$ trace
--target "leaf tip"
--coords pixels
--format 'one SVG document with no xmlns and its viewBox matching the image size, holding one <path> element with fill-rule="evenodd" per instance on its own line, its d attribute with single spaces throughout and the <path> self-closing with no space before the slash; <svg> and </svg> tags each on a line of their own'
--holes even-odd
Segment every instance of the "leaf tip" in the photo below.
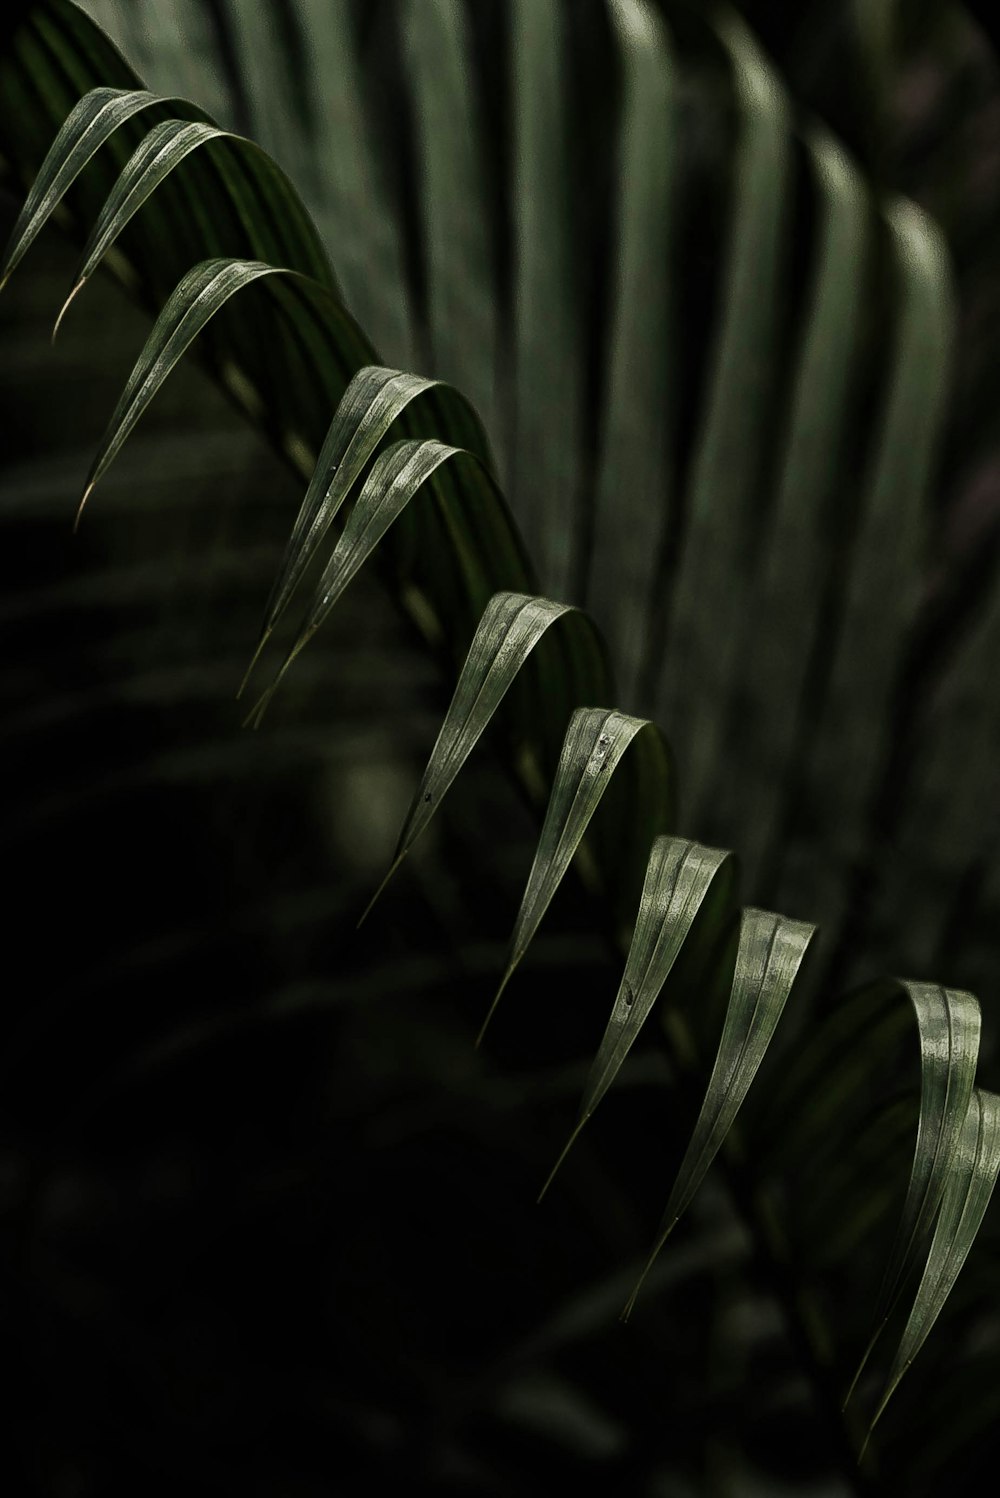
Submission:
<svg viewBox="0 0 1000 1498">
<path fill-rule="evenodd" d="M 541 1204 L 562 1164 L 566 1158 L 580 1133 L 589 1115 L 585 1113 L 577 1122 L 548 1175 L 536 1199 L 536 1204 Z"/>
<path fill-rule="evenodd" d="M 397 870 L 405 854 L 399 854 L 392 863 L 365 907 L 357 921 L 355 930 L 359 930 L 367 919 L 370 913 Z"/>
<path fill-rule="evenodd" d="M 85 278 L 81 278 L 74 286 L 65 300 L 53 326 L 50 343 L 54 345 L 63 320 L 71 304 L 85 283 Z M 0 283 L 0 289 L 2 289 L 2 283 Z"/>
<path fill-rule="evenodd" d="M 510 979 L 512 969 L 508 968 L 495 994 L 485 1018 L 474 1042 L 474 1049 L 479 1049 L 496 1008 Z"/>
<path fill-rule="evenodd" d="M 95 486 L 96 480 L 92 479 L 87 483 L 77 509 L 74 519 L 72 528 L 73 534 L 77 533 L 86 503 Z"/>
<path fill-rule="evenodd" d="M 266 626 L 262 631 L 256 647 L 246 670 L 239 685 L 236 695 L 236 701 L 241 699 L 253 672 L 270 637 L 271 629 Z"/>
</svg>

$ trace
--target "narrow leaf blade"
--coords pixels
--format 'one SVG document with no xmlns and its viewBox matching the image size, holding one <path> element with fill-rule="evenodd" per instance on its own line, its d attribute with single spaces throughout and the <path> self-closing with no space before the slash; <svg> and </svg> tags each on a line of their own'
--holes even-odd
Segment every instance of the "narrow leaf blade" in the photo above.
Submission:
<svg viewBox="0 0 1000 1498">
<path fill-rule="evenodd" d="M 670 755 L 659 729 L 649 721 L 604 708 L 585 707 L 576 709 L 568 726 L 533 864 L 511 939 L 506 971 L 477 1040 L 479 1044 L 501 995 L 531 941 L 626 750 L 641 733 L 656 747 L 667 818 L 671 813 L 673 775 Z"/>
<path fill-rule="evenodd" d="M 648 1270 L 701 1183 L 731 1127 L 758 1070 L 797 977 L 816 927 L 749 907 L 743 912 L 738 953 L 729 1004 L 716 1058 L 696 1125 L 673 1187 L 649 1259 L 624 1314 L 629 1313 Z"/>
<path fill-rule="evenodd" d="M 1000 1096 L 976 1087 L 969 1100 L 926 1261 L 914 1301 L 879 1402 L 869 1428 L 869 1436 L 909 1366 L 913 1362 L 940 1313 L 972 1247 L 990 1201 L 1000 1169 Z"/>
</svg>

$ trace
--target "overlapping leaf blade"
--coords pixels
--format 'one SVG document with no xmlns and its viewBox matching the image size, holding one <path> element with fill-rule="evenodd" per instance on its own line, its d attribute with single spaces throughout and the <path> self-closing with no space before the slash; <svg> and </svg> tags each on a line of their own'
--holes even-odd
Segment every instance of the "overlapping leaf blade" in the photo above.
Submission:
<svg viewBox="0 0 1000 1498">
<path fill-rule="evenodd" d="M 129 90 L 101 87 L 86 94 L 76 105 L 61 127 L 37 175 L 16 221 L 4 253 L 0 275 L 0 288 L 5 283 L 76 179 L 100 148 L 120 126 L 139 112 L 166 103 L 176 104 L 183 101 L 163 99 L 147 90 Z"/>
<path fill-rule="evenodd" d="M 480 1042 L 504 989 L 521 960 L 572 859 L 622 757 L 635 739 L 641 735 L 651 749 L 658 767 L 659 806 L 652 808 L 652 820 L 660 831 L 672 820 L 674 795 L 671 757 L 659 729 L 651 722 L 608 709 L 589 707 L 577 709 L 568 726 L 541 834 L 512 937 L 505 974 L 479 1034 Z"/>
<path fill-rule="evenodd" d="M 342 593 L 407 506 L 444 463 L 453 460 L 472 465 L 478 462 L 469 453 L 435 440 L 408 439 L 392 445 L 377 457 L 320 579 L 308 614 L 277 676 L 262 699 L 254 715 L 257 720 L 294 659 L 322 625 Z M 471 599 L 478 599 L 484 587 L 476 554 L 460 547 L 455 548 Z"/>
<path fill-rule="evenodd" d="M 648 860 L 638 916 L 623 976 L 609 1021 L 585 1085 L 576 1124 L 544 1187 L 544 1194 L 577 1137 L 616 1077 L 691 933 L 695 920 L 715 881 L 733 877 L 733 855 L 676 837 L 662 836 L 654 840 Z"/>
<path fill-rule="evenodd" d="M 1000 1097 L 977 1087 L 971 1093 L 950 1166 L 929 1250 L 914 1301 L 869 1430 L 870 1434 L 936 1321 L 972 1247 L 991 1198 L 1000 1168 Z"/>
<path fill-rule="evenodd" d="M 760 1066 L 799 971 L 815 926 L 747 907 L 743 912 L 735 973 L 721 1039 L 699 1117 L 673 1187 L 650 1256 L 624 1314 L 629 1314 L 645 1277 L 666 1240 L 693 1197 L 733 1123 Z"/>
<path fill-rule="evenodd" d="M 252 166 L 248 173 L 256 195 L 253 207 L 262 206 L 281 227 L 281 248 L 288 254 L 295 246 L 300 252 L 292 264 L 311 273 L 326 284 L 333 286 L 329 265 L 322 254 L 309 254 L 306 266 L 301 264 L 302 252 L 311 250 L 315 236 L 298 196 L 258 146 L 238 135 L 201 121 L 166 120 L 153 128 L 132 154 L 111 191 L 85 244 L 72 296 L 91 276 L 130 220 L 164 181 L 195 151 L 219 141 L 251 158 Z M 244 169 L 238 165 L 225 172 L 218 168 L 217 173 L 235 202 L 242 207 L 242 187 L 236 176 Z"/>
<path fill-rule="evenodd" d="M 907 1278 L 925 1256 L 935 1217 L 953 1169 L 973 1089 L 979 1049 L 981 1018 L 979 1003 L 972 994 L 902 979 L 897 986 L 910 1001 L 917 1020 L 921 1071 L 919 1122 L 912 1166 L 903 1207 L 874 1315 L 874 1329 L 847 1396 L 848 1400 L 892 1311 Z"/>
<path fill-rule="evenodd" d="M 353 376 L 338 404 L 315 465 L 269 598 L 255 658 L 259 655 L 288 604 L 323 539 L 365 467 L 390 430 L 419 398 L 431 398 L 435 430 L 478 456 L 487 467 L 491 466 L 488 441 L 475 414 L 461 395 L 439 381 L 375 365 L 366 365 Z M 531 577 L 522 551 L 519 570 Z"/>
<path fill-rule="evenodd" d="M 130 433 L 168 375 L 196 337 L 231 297 L 262 278 L 281 277 L 301 282 L 308 295 L 310 283 L 296 273 L 259 262 L 234 259 L 218 259 L 200 263 L 184 276 L 163 308 L 127 382 L 91 468 L 80 505 L 81 512 L 90 493 L 118 453 Z M 366 341 L 349 316 L 329 294 L 315 284 L 315 296 L 327 296 L 327 329 L 332 333 L 331 344 L 336 366 L 349 368 L 367 353 Z"/>
<path fill-rule="evenodd" d="M 392 864 L 365 914 L 433 817 L 442 800 L 530 656 L 545 640 L 551 627 L 558 624 L 585 680 L 597 676 L 610 686 L 610 673 L 600 637 L 588 616 L 569 605 L 525 594 L 501 591 L 492 598 L 482 616 L 437 739 L 400 834 Z"/>
</svg>

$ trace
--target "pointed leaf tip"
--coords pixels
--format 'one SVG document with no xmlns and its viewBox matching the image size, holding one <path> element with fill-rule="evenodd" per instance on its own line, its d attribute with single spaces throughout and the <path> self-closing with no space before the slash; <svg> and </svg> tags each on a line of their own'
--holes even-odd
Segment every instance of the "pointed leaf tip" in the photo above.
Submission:
<svg viewBox="0 0 1000 1498">
<path fill-rule="evenodd" d="M 652 1263 L 697 1191 L 728 1134 L 764 1058 L 816 928 L 808 924 L 749 907 L 743 911 L 735 969 L 722 1034 L 704 1098 L 688 1147 L 680 1166 L 649 1258 Z"/>
<path fill-rule="evenodd" d="M 673 773 L 671 757 L 659 729 L 647 720 L 602 707 L 577 708 L 567 726 L 542 829 L 509 946 L 508 975 L 516 969 L 548 909 L 606 791 L 634 740 L 640 741 L 649 754 L 643 768 L 648 773 L 650 792 L 644 811 L 645 818 L 654 822 L 657 833 L 673 814 Z"/>
<path fill-rule="evenodd" d="M 86 279 L 80 279 L 74 286 L 65 300 L 58 314 L 51 333 L 51 344 L 54 345 L 64 318 L 70 306 L 80 291 L 86 283 Z"/>
</svg>

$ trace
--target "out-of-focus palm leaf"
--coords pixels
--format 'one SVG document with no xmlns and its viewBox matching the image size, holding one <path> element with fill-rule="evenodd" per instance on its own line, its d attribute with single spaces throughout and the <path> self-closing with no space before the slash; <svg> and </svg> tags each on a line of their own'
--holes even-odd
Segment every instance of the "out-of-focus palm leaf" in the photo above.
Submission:
<svg viewBox="0 0 1000 1498">
<path fill-rule="evenodd" d="M 685 561 L 676 581 L 658 690 L 658 714 L 673 727 L 680 762 L 684 763 L 694 825 L 703 823 L 702 805 L 715 776 L 722 723 L 719 708 L 725 697 L 741 632 L 748 570 L 742 559 L 754 552 L 752 495 L 763 453 L 763 422 L 771 391 L 782 257 L 788 246 L 782 232 L 789 188 L 790 146 L 786 101 L 781 86 L 741 20 L 726 14 L 721 35 L 734 75 L 739 122 L 726 265 L 705 397 L 686 495 Z M 692 699 L 687 684 L 689 671 L 696 674 L 700 689 Z"/>
<path fill-rule="evenodd" d="M 607 357 L 607 382 L 596 489 L 589 603 L 599 618 L 605 620 L 625 702 L 636 700 L 649 651 L 648 633 L 658 567 L 676 510 L 671 492 L 670 450 L 673 439 L 671 412 L 676 403 L 670 332 L 677 315 L 675 277 L 670 273 L 677 190 L 678 77 L 667 30 L 660 16 L 642 0 L 614 0 L 609 12 L 624 74 L 624 94 L 618 137 L 615 275 Z M 656 338 L 648 337 L 651 326 L 659 330 Z"/>
</svg>

